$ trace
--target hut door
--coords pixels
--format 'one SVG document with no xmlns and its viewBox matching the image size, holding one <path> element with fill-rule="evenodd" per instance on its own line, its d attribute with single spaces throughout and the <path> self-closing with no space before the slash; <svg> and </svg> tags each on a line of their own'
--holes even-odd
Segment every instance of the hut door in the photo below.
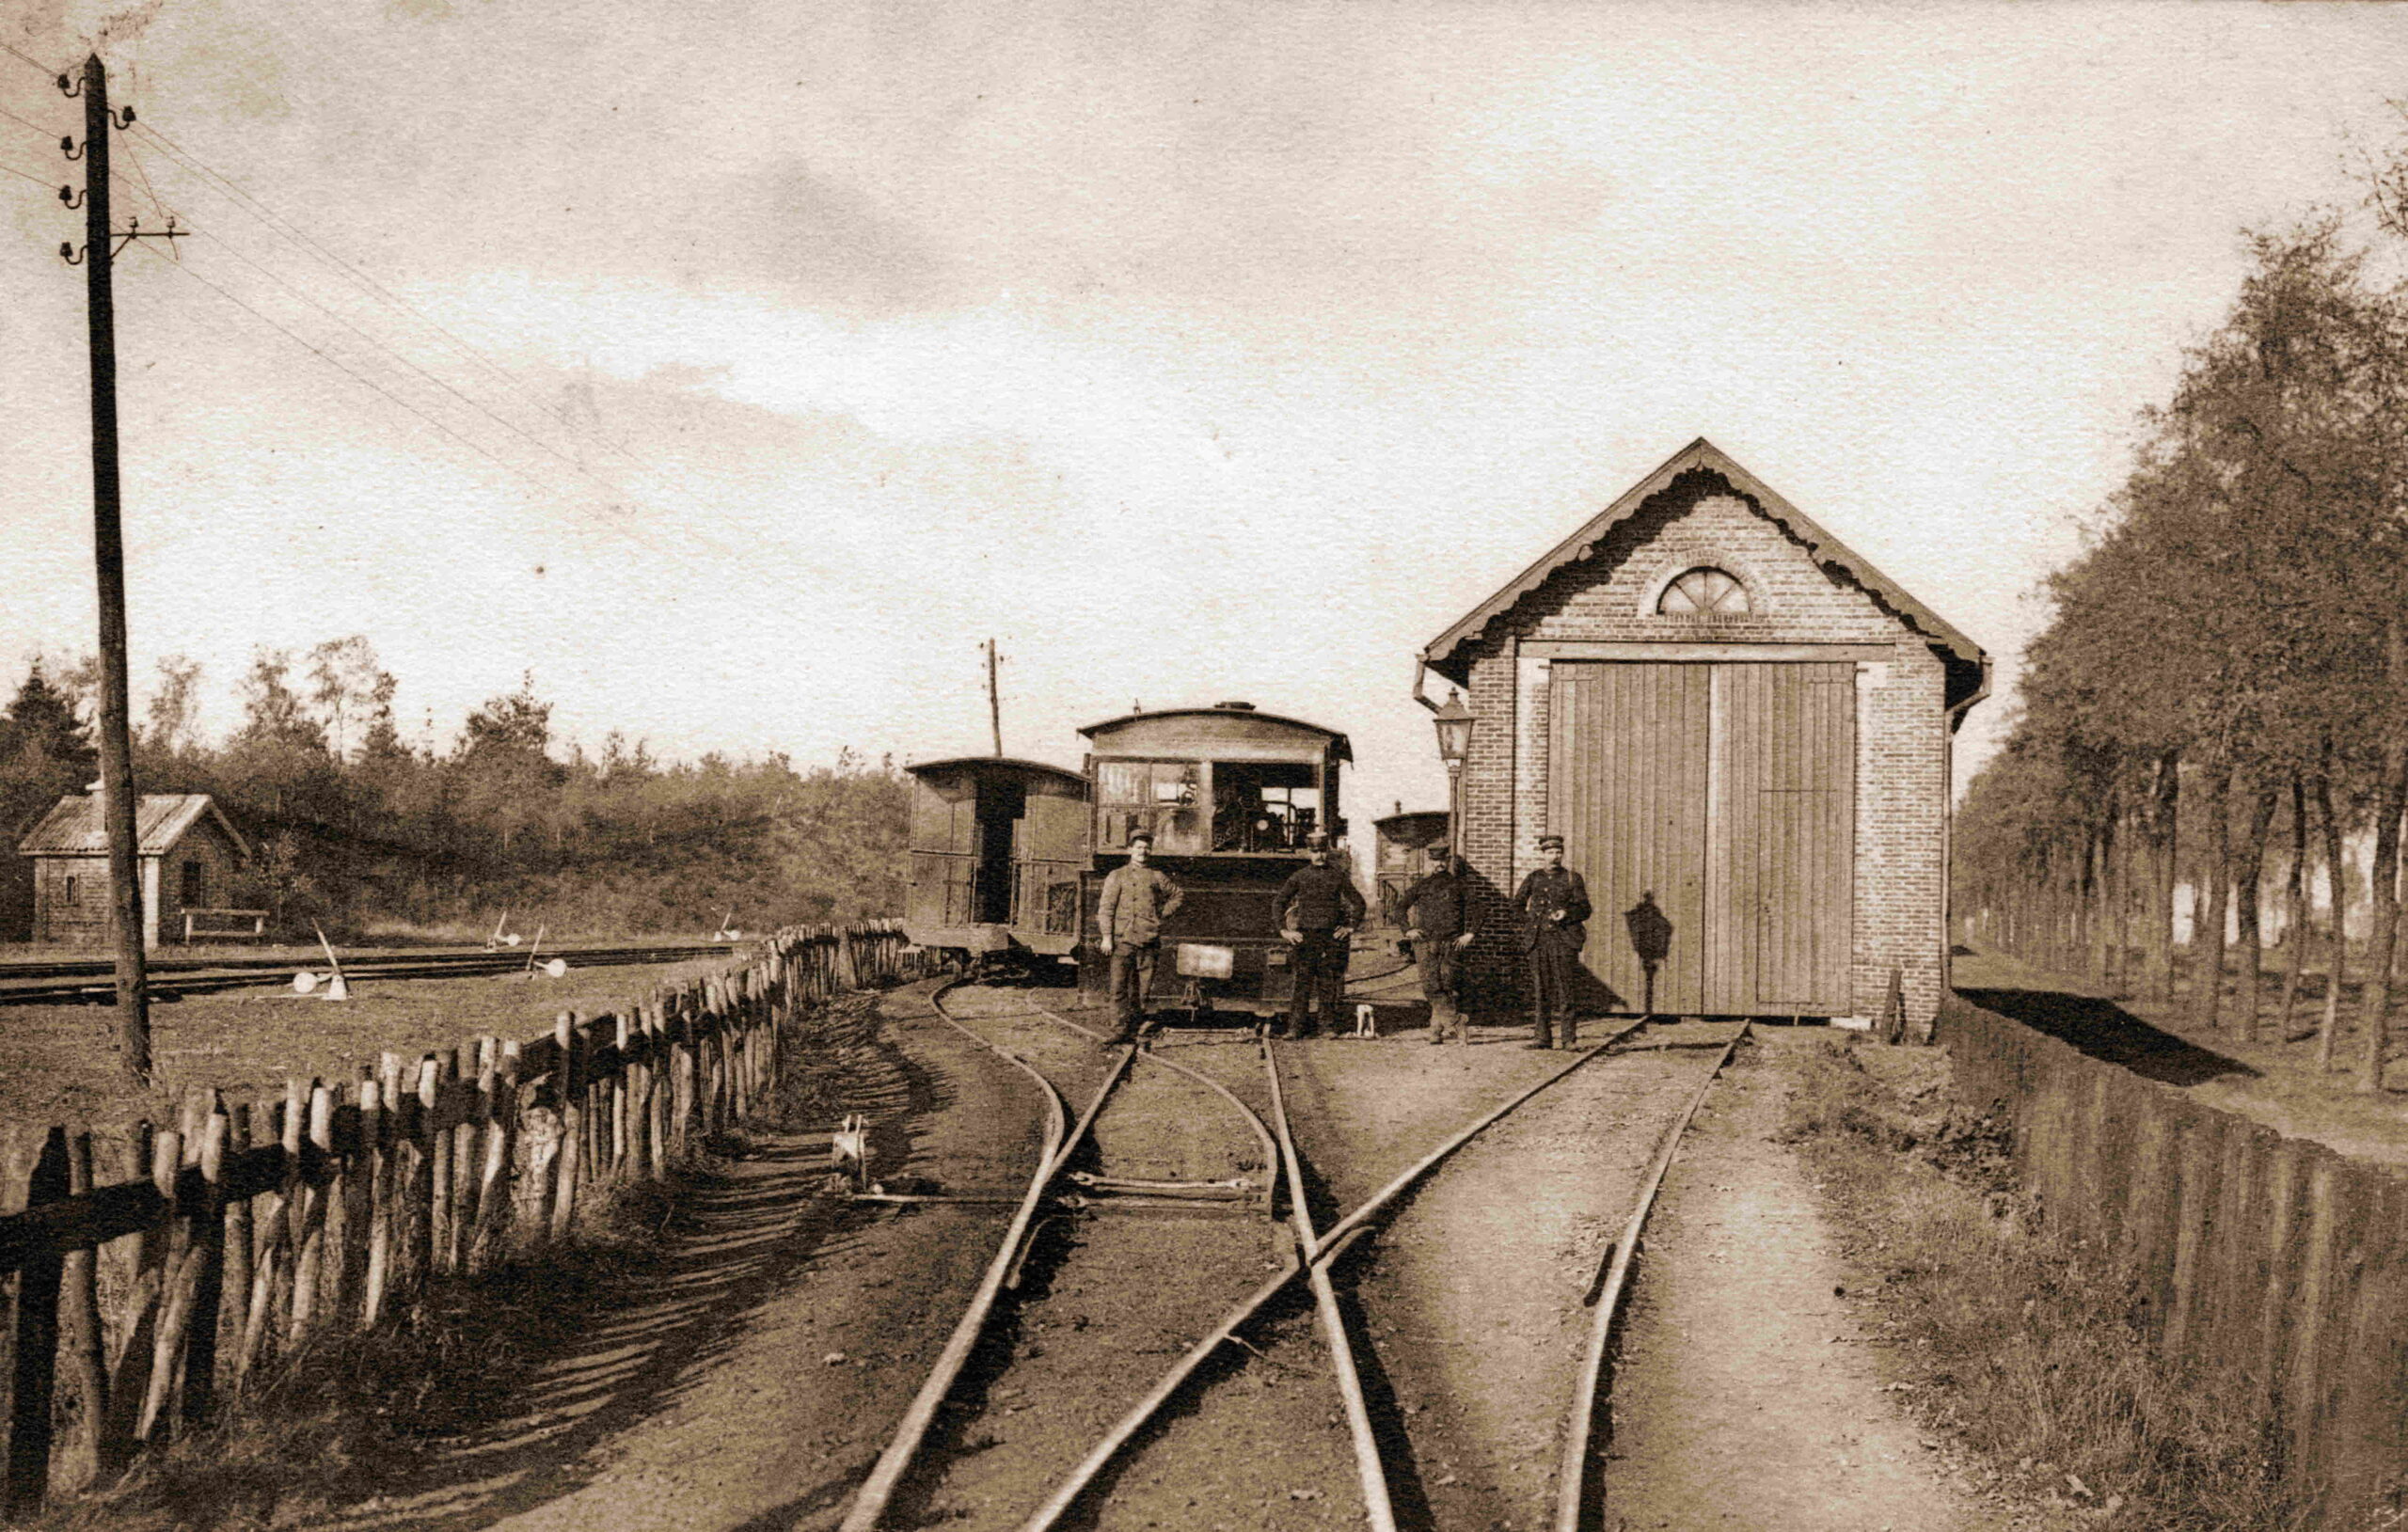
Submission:
<svg viewBox="0 0 2408 1532">
<path fill-rule="evenodd" d="M 1695 1014 L 1708 1009 L 1704 990 L 1708 934 L 1704 903 L 1711 715 L 1708 668 L 1701 664 L 1556 663 L 1551 668 L 1550 824 L 1567 837 L 1567 865 L 1583 874 L 1594 909 L 1582 962 L 1605 991 L 1576 998 L 1587 1007 L 1636 1012 L 1646 1003 L 1646 975 L 1635 930 L 1656 923 L 1647 914 L 1632 919 L 1644 898 L 1670 926 L 1656 925 L 1665 952 L 1655 975 L 1654 1003 L 1657 1011 Z"/>
<path fill-rule="evenodd" d="M 1556 661 L 1550 668 L 1549 823 L 1567 837 L 1567 863 L 1585 877 L 1595 910 L 1582 961 L 1603 989 L 1585 998 L 1592 1006 L 1637 1012 L 1645 1000 L 1641 942 L 1661 947 L 1654 997 L 1656 1010 L 1687 1014 L 1840 1014 L 1849 1009 L 1852 920 L 1854 665 L 1847 663 L 1713 664 Z"/>
<path fill-rule="evenodd" d="M 1709 1008 L 1719 1013 L 1830 1015 L 1849 1010 L 1854 796 L 1854 666 L 1849 663 L 1722 664 L 1713 667 L 1714 761 L 1707 904 L 1713 938 L 1706 964 Z"/>
</svg>

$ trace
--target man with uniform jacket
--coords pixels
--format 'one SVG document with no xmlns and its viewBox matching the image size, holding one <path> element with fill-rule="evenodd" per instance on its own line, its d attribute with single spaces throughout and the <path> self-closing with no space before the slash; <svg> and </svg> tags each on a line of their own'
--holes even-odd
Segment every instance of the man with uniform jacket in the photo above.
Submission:
<svg viewBox="0 0 2408 1532">
<path fill-rule="evenodd" d="M 1129 836 L 1128 861 L 1106 876 L 1100 893 L 1098 920 L 1102 950 L 1110 957 L 1109 983 L 1117 1028 L 1113 1043 L 1129 1043 L 1141 1039 L 1144 1007 L 1160 953 L 1163 922 L 1181 906 L 1184 892 L 1167 874 L 1148 865 L 1153 836 L 1142 829 Z"/>
<path fill-rule="evenodd" d="M 1560 1016 L 1560 1047 L 1576 1047 L 1575 1019 L 1571 1011 L 1571 987 L 1592 908 L 1583 877 L 1563 866 L 1564 838 L 1553 833 L 1541 836 L 1538 845 L 1547 862 L 1526 877 L 1513 899 L 1528 926 L 1532 984 L 1534 1035 L 1530 1048 L 1555 1047 L 1551 1019 Z"/>
<path fill-rule="evenodd" d="M 1461 863 L 1444 845 L 1430 847 L 1430 872 L 1404 891 L 1397 902 L 1397 916 L 1405 925 L 1430 1011 L 1430 1042 L 1434 1045 L 1450 1039 L 1460 1045 L 1467 1042 L 1458 991 L 1459 954 L 1474 940 L 1468 885 Z"/>
<path fill-rule="evenodd" d="M 1333 1033 L 1341 1003 L 1352 933 L 1364 918 L 1366 904 L 1350 877 L 1330 864 L 1328 836 L 1317 830 L 1307 840 L 1310 864 L 1294 872 L 1281 888 L 1275 903 L 1283 935 L 1294 949 L 1293 985 L 1288 1026 L 1280 1035 L 1312 1036 L 1309 1009 L 1316 997 Z"/>
</svg>

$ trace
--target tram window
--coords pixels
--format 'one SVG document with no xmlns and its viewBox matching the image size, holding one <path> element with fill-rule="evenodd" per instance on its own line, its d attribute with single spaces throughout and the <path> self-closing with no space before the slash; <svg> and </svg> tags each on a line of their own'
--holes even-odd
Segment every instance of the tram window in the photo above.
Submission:
<svg viewBox="0 0 2408 1532">
<path fill-rule="evenodd" d="M 1124 848 L 1131 834 L 1141 828 L 1154 833 L 1156 853 L 1191 854 L 1206 850 L 1201 822 L 1202 766 L 1198 762 L 1107 760 L 1097 763 L 1096 793 L 1100 849 Z"/>
<path fill-rule="evenodd" d="M 1314 766 L 1301 763 L 1223 763 L 1213 764 L 1213 850 L 1228 852 L 1284 852 L 1301 849 L 1310 834 L 1322 826 L 1321 797 Z"/>
</svg>

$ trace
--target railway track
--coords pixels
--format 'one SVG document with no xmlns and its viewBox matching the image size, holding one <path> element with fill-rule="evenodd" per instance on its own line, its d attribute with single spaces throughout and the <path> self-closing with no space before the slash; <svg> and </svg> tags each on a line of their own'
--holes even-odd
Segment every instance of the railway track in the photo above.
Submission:
<svg viewBox="0 0 2408 1532">
<path fill-rule="evenodd" d="M 948 985 L 934 997 L 944 1019 L 1037 1080 L 1052 1105 L 1042 1153 L 974 1300 L 842 1522 L 842 1532 L 929 1522 L 1044 1532 L 1081 1513 L 1100 1519 L 1099 1490 L 1159 1501 L 1164 1486 L 1228 1484 L 1252 1463 L 1265 1428 L 1246 1420 L 1250 1400 L 1220 1383 L 1248 1369 L 1319 1377 L 1328 1430 L 1299 1429 L 1291 1405 L 1278 1444 L 1282 1479 L 1245 1491 L 1324 1503 L 1318 1525 L 1443 1525 L 1418 1476 L 1415 1424 L 1398 1411 L 1389 1367 L 1364 1334 L 1378 1312 L 1340 1263 L 1431 1184 L 1448 1161 L 1547 1091 L 1602 1057 L 1680 1057 L 1680 1110 L 1631 1125 L 1650 1152 L 1608 1260 L 1585 1282 L 1587 1342 L 1555 1417 L 1560 1451 L 1551 1525 L 1567 1532 L 1603 1525 L 1592 1439 L 1611 1330 L 1649 1209 L 1687 1124 L 1748 1032 L 1744 1024 L 1657 1048 L 1633 1044 L 1652 1024 L 1636 1021 L 1521 1087 L 1339 1212 L 1315 1180 L 1290 1119 L 1289 1080 L 1304 1055 L 1289 1044 L 1193 1045 L 1196 1066 L 1126 1047 L 1098 1050 L 1103 1034 L 1011 991 Z M 1150 1372 L 1133 1364 L 1129 1341 L 1139 1333 L 1194 1337 L 1168 1366 Z M 1132 1161 L 1164 1150 L 1162 1122 L 1177 1124 L 1176 1175 L 1136 1176 Z M 1237 1194 L 1217 1193 L 1203 1171 L 1247 1160 Z M 1184 1519 L 1209 1525 L 1213 1513 L 1188 1498 Z M 1160 1503 L 1128 1508 L 1141 1522 L 1165 1513 Z M 1074 1179 L 1073 1166 L 1091 1157 L 1105 1168 Z M 1075 1126 L 1067 1121 L 1073 1095 L 1086 1101 Z M 1315 1482 L 1288 1488 L 1303 1464 Z M 1090 1442 L 1073 1460 L 1065 1442 Z"/>
<path fill-rule="evenodd" d="M 297 970 L 320 968 L 321 955 L 304 953 L 276 956 L 196 960 L 154 959 L 146 965 L 155 995 L 212 993 L 230 989 L 287 984 Z M 114 970 L 108 962 L 77 960 L 0 965 L 0 1004 L 102 1003 L 114 1000 Z M 350 978 L 393 980 L 480 976 L 525 971 L 530 963 L 526 952 L 390 953 L 356 952 L 343 957 L 343 971 Z M 562 958 L 577 968 L 671 963 L 728 955 L 735 950 L 722 943 L 545 949 L 538 959 Z"/>
</svg>

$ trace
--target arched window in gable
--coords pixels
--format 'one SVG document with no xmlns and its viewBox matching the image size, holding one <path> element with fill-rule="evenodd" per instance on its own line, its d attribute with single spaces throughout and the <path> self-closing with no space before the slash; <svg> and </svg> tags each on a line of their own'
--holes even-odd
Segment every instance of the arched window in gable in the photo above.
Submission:
<svg viewBox="0 0 2408 1532">
<path fill-rule="evenodd" d="M 1657 613 L 1668 615 L 1743 615 L 1752 610 L 1747 588 L 1738 578 L 1722 569 L 1702 566 L 1686 571 L 1665 586 L 1656 603 Z"/>
</svg>

